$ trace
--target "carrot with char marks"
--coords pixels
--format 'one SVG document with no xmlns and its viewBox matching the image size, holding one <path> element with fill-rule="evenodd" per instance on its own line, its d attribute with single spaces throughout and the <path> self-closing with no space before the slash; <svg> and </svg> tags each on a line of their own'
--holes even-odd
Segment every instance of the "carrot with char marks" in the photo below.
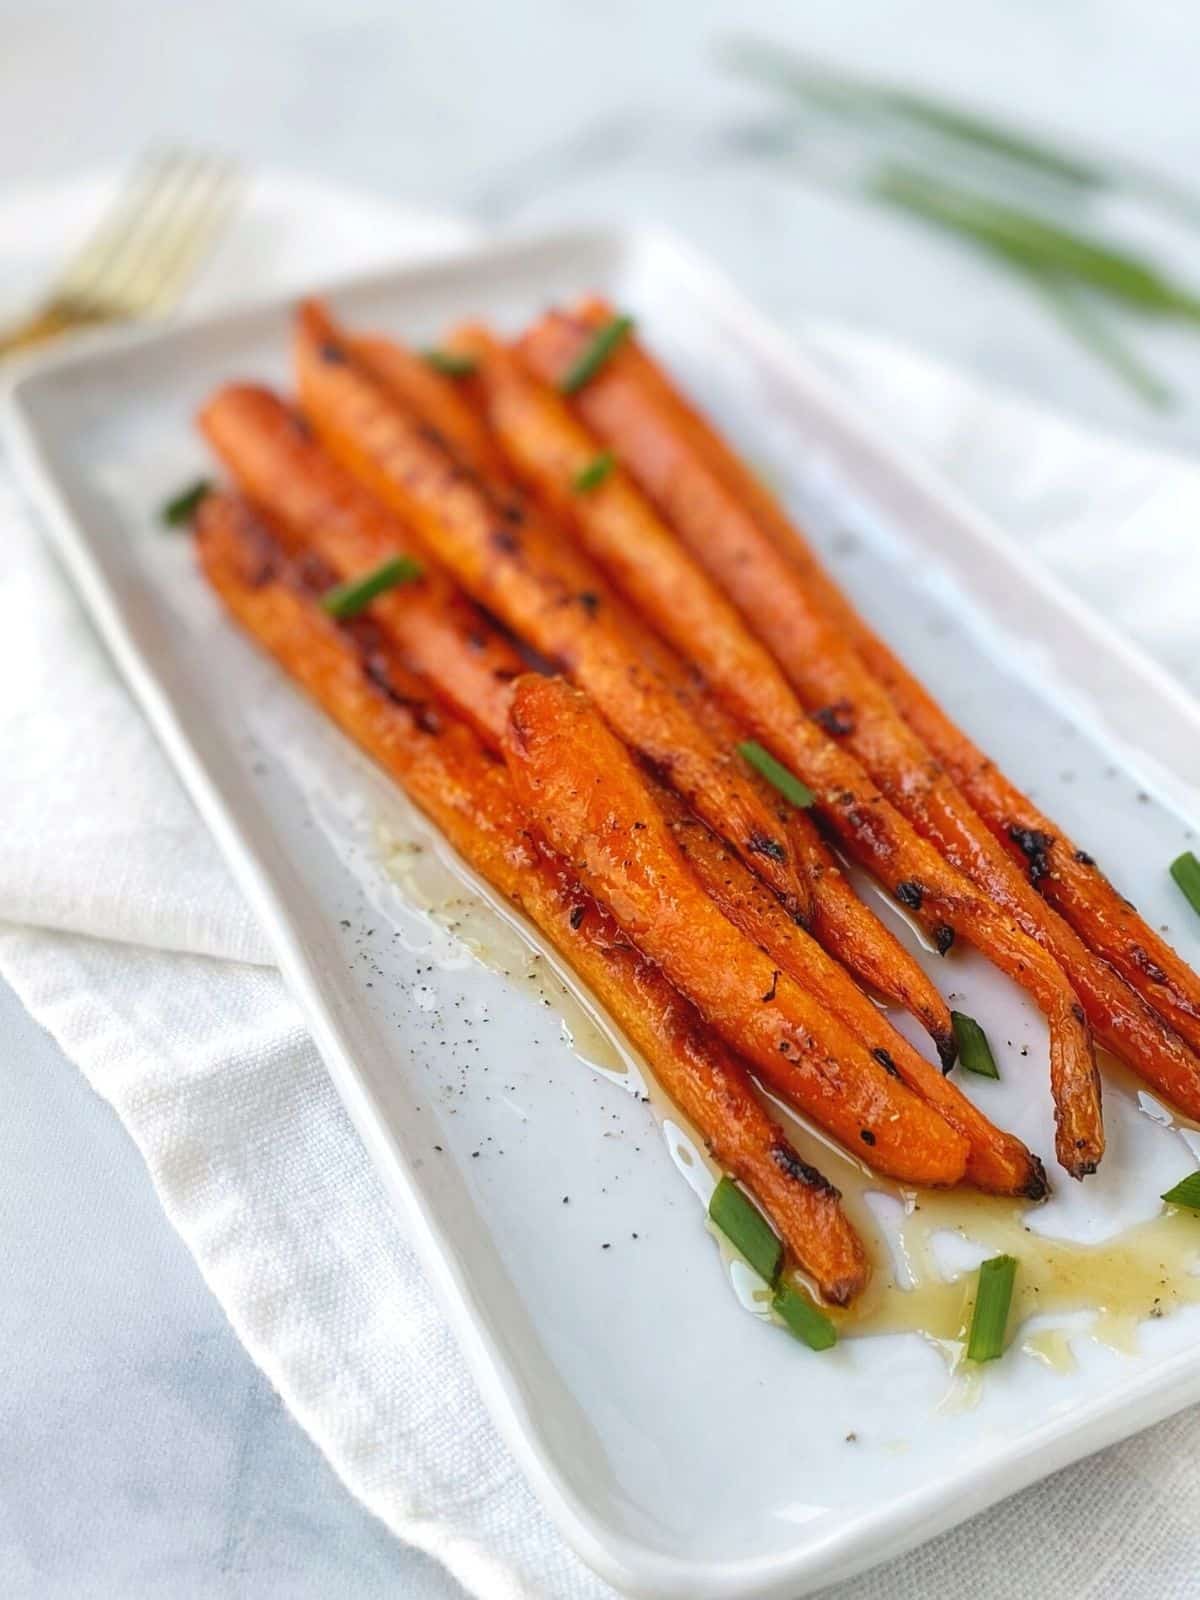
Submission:
<svg viewBox="0 0 1200 1600">
<path fill-rule="evenodd" d="M 742 1052 L 772 1088 L 873 1168 L 899 1180 L 929 1185 L 957 1184 L 965 1174 L 968 1143 L 934 1108 L 911 1093 L 850 1031 L 725 919 L 692 875 L 628 754 L 577 690 L 564 681 L 529 675 L 514 684 L 505 751 L 519 801 L 554 848 L 608 907 L 633 940 L 694 1003 L 718 1033 Z"/>
<path fill-rule="evenodd" d="M 853 610 L 766 490 L 638 347 L 630 342 L 580 398 L 580 409 L 608 442 L 623 450 L 630 469 L 671 518 L 678 533 L 718 576 L 767 640 L 792 679 L 913 823 L 1052 954 L 1077 992 L 1098 1039 L 1155 1088 L 1191 1115 L 1200 1115 L 1200 1061 L 1191 1047 L 1200 1034 L 1189 993 L 1200 1003 L 1200 982 L 1107 883 L 1093 861 L 1056 830 L 952 723 Z M 578 320 L 551 317 L 530 336 L 547 361 L 552 348 L 561 364 L 608 310 L 592 302 Z M 1026 864 L 1034 886 L 1017 869 Z"/>
<path fill-rule="evenodd" d="M 744 775 L 771 809 L 811 894 L 811 928 L 821 943 L 874 990 L 908 1009 L 930 1033 L 946 1066 L 955 1058 L 949 1008 L 915 960 L 858 899 L 809 818 L 777 803 L 779 796 L 748 770 Z M 458 458 L 494 486 L 509 486 L 509 467 L 464 396 L 474 393 L 475 384 L 442 378 L 420 358 L 391 339 L 353 337 L 350 348 L 447 440 Z M 665 650 L 651 662 L 671 680 L 671 692 L 693 712 L 720 748 L 732 749 L 742 734 L 706 695 L 684 682 L 682 669 Z M 306 518 L 307 536 L 334 564 L 340 564 L 342 540 L 338 522 L 323 518 L 319 503 L 310 503 Z M 236 454 L 256 420 L 242 411 L 222 431 L 221 453 L 236 472 Z M 494 708 L 496 699 L 484 682 L 476 705 L 454 702 L 478 726 L 482 707 Z M 472 665 L 501 677 L 518 659 L 512 651 L 507 667 L 469 658 L 460 664 L 469 673 Z M 423 656 L 418 665 L 441 683 L 438 659 Z M 397 624 L 404 616 L 401 602 L 388 611 L 385 621 Z M 341 470 L 323 457 L 319 472 L 326 477 Z M 415 646 L 408 633 L 395 634 L 410 652 Z M 302 475 L 302 462 L 292 462 L 293 483 Z M 261 502 L 279 511 L 280 502 L 264 495 Z M 454 695 L 461 683 L 443 685 Z M 489 718 L 488 732 L 495 732 L 499 725 Z M 241 476 L 242 485 L 253 494 L 252 486 Z M 314 444 L 308 454 L 321 453 Z"/>
<path fill-rule="evenodd" d="M 717 907 L 745 936 L 761 946 L 776 965 L 803 986 L 827 1010 L 838 1017 L 884 1067 L 935 1108 L 969 1143 L 966 1181 L 987 1192 L 1042 1200 L 1048 1191 L 1042 1163 L 1016 1137 L 997 1128 L 948 1078 L 921 1056 L 831 958 L 783 912 L 782 908 L 719 840 L 683 807 L 671 792 L 659 788 L 654 795 L 682 856 Z"/>
<path fill-rule="evenodd" d="M 219 391 L 200 412 L 200 426 L 245 493 L 271 515 L 275 528 L 291 548 L 311 549 L 341 578 L 369 568 L 403 549 L 404 525 L 335 463 L 274 394 L 256 387 L 235 384 Z M 370 614 L 402 658 L 429 681 L 436 693 L 498 750 L 507 716 L 507 685 L 526 668 L 520 656 L 492 624 L 431 568 L 430 581 L 376 600 Z M 872 922 L 819 842 L 823 862 L 814 875 L 814 922 L 836 949 L 850 942 L 852 958 L 860 948 L 854 942 L 857 924 Z M 896 991 L 939 1023 L 945 1007 L 915 962 L 896 944 L 896 958 L 884 969 Z M 764 889 L 760 897 L 746 899 L 747 908 L 761 907 L 763 915 L 794 925 L 776 899 Z M 768 932 L 748 925 L 744 931 L 763 944 Z M 890 938 L 878 923 L 878 938 L 870 940 L 868 951 Z M 788 818 L 779 811 L 780 827 L 788 828 Z M 868 981 L 876 975 L 873 967 L 865 967 Z"/>
<path fill-rule="evenodd" d="M 528 505 L 495 495 L 447 450 L 440 435 L 356 363 L 346 342 L 322 309 L 309 302 L 297 320 L 295 351 L 302 405 L 327 447 L 348 469 L 404 518 L 474 599 L 496 615 L 533 648 L 571 674 L 586 689 L 615 727 L 745 859 L 797 915 L 806 916 L 811 908 L 774 819 L 728 753 L 713 748 L 639 652 L 627 615 L 593 567 L 558 541 Z"/>
<path fill-rule="evenodd" d="M 573 524 L 586 547 L 664 637 L 692 659 L 707 682 L 773 755 L 812 790 L 822 815 L 850 851 L 935 932 L 951 931 L 968 939 L 1039 1002 L 1050 1027 L 1050 1063 L 1057 1122 L 1056 1151 L 1063 1168 L 1079 1178 L 1096 1169 L 1104 1149 L 1100 1083 L 1087 1024 L 1073 989 L 1054 959 L 967 877 L 938 855 L 838 740 L 808 717 L 779 666 L 711 575 L 703 569 L 637 490 L 619 471 L 592 493 L 572 497 L 568 487 L 580 460 L 595 451 L 595 442 L 552 391 L 521 373 L 509 354 L 477 332 L 459 336 L 477 361 L 493 428 L 521 473 L 534 479 L 545 498 L 557 493 L 562 516 Z M 542 377 L 559 377 L 569 366 L 571 323 L 559 339 L 560 319 L 548 319 L 522 341 L 521 349 Z M 684 519 L 694 534 L 711 496 L 700 471 L 685 474 L 663 468 L 659 486 L 671 499 L 677 528 Z M 641 417 L 636 439 L 624 422 L 632 402 L 621 409 L 622 437 L 607 436 L 620 458 L 653 447 L 663 435 Z M 733 567 L 724 571 L 727 553 L 704 558 L 720 565 L 723 582 L 740 584 L 755 555 L 746 540 L 731 544 Z M 611 379 L 621 353 L 579 396 L 580 408 Z M 712 544 L 724 535 L 709 522 L 705 533 Z M 694 552 L 702 541 L 687 539 Z"/>
<path fill-rule="evenodd" d="M 860 1292 L 869 1275 L 865 1254 L 833 1188 L 798 1155 L 759 1104 L 743 1065 L 705 1029 L 697 1013 L 625 937 L 608 914 L 581 888 L 564 865 L 532 843 L 504 766 L 488 757 L 474 735 L 431 703 L 426 683 L 406 671 L 371 618 L 338 627 L 314 603 L 327 577 L 309 556 L 291 560 L 268 527 L 244 504 L 217 493 L 207 498 L 196 531 L 200 565 L 232 614 L 367 753 L 394 777 L 446 835 L 464 860 L 534 922 L 576 971 L 647 1060 L 661 1086 L 699 1131 L 718 1163 L 748 1188 L 764 1207 L 793 1258 L 831 1303 L 846 1304 Z"/>
</svg>

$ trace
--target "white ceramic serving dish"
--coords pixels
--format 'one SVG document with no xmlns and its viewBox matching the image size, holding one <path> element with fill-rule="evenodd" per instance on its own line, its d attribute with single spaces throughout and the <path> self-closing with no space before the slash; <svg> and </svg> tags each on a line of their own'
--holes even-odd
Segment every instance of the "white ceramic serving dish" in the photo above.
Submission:
<svg viewBox="0 0 1200 1600">
<path fill-rule="evenodd" d="M 792 1596 L 893 1555 L 1074 1459 L 1200 1398 L 1200 1307 L 1145 1325 L 1129 1355 L 1077 1334 L 1075 1371 L 1058 1374 L 1017 1349 L 990 1370 L 973 1407 L 941 1406 L 949 1384 L 942 1356 L 913 1335 L 847 1342 L 818 1359 L 738 1306 L 681 1167 L 679 1131 L 660 1126 L 620 1074 L 593 1072 L 574 1055 L 555 1014 L 556 985 L 510 984 L 410 905 L 384 840 L 436 843 L 410 809 L 230 626 L 194 571 L 187 542 L 158 528 L 155 509 L 175 487 L 210 468 L 189 419 L 208 390 L 234 375 L 285 381 L 287 305 L 280 303 L 70 351 L 14 384 L 5 426 L 23 480 L 108 644 L 257 911 L 363 1139 L 418 1242 L 487 1401 L 538 1494 L 581 1555 L 621 1589 L 657 1597 Z M 1103 860 L 1193 962 L 1200 957 L 1197 927 L 1165 874 L 1200 810 L 1200 708 L 920 468 L 877 440 L 822 378 L 713 271 L 661 234 L 591 233 L 494 243 L 334 288 L 340 311 L 423 342 L 466 311 L 509 326 L 551 300 L 596 287 L 635 311 L 648 338 L 786 494 L 866 611 L 1006 767 Z M 1158 1193 L 1190 1164 L 1184 1136 L 1147 1116 L 1129 1089 L 1109 1092 L 1110 1152 L 1101 1174 L 1083 1189 L 1066 1184 L 1034 1225 L 1075 1239 L 1101 1238 L 1155 1213 Z M 938 973 L 997 1042 L 1004 1081 L 967 1088 L 1044 1153 L 1051 1147 L 1043 1025 L 1021 995 L 970 954 L 954 954 Z"/>
</svg>

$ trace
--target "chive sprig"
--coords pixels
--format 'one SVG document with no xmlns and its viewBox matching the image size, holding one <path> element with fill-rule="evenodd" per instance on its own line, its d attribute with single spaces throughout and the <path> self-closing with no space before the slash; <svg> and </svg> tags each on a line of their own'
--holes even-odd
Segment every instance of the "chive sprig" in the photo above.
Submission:
<svg viewBox="0 0 1200 1600">
<path fill-rule="evenodd" d="M 806 785 L 777 760 L 758 741 L 748 740 L 739 742 L 737 747 L 740 754 L 756 771 L 776 788 L 791 804 L 799 809 L 810 809 L 815 803 L 815 795 Z"/>
<path fill-rule="evenodd" d="M 347 620 L 361 613 L 373 599 L 396 586 L 414 581 L 423 575 L 423 567 L 409 556 L 397 556 L 388 559 L 369 572 L 331 588 L 321 598 L 320 604 L 328 614 L 338 620 Z"/>
<path fill-rule="evenodd" d="M 575 394 L 594 378 L 634 329 L 633 317 L 621 314 L 613 317 L 596 331 L 589 342 L 561 379 L 560 390 L 567 395 Z"/>
</svg>

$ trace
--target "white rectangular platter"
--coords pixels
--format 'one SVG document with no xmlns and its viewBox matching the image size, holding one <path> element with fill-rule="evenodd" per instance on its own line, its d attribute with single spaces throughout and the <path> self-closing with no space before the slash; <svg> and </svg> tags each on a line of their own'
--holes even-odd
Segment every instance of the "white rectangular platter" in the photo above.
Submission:
<svg viewBox="0 0 1200 1600">
<path fill-rule="evenodd" d="M 422 821 L 233 628 L 194 571 L 187 539 L 162 532 L 155 509 L 180 484 L 211 470 L 190 421 L 205 394 L 233 376 L 286 383 L 288 305 L 278 304 L 70 352 L 15 384 L 5 424 L 22 476 L 93 616 L 260 917 L 372 1159 L 406 1217 L 490 1407 L 540 1497 L 580 1554 L 618 1587 L 645 1597 L 793 1596 L 902 1551 L 1056 1468 L 1200 1398 L 1200 1307 L 1146 1323 L 1124 1353 L 1075 1328 L 1073 1371 L 1056 1372 L 1019 1347 L 989 1369 L 970 1405 L 944 1404 L 950 1384 L 943 1355 L 913 1334 L 849 1341 L 819 1358 L 744 1311 L 730 1288 L 679 1151 L 683 1133 L 658 1120 L 636 1091 L 636 1072 L 593 1071 L 563 1037 L 556 980 L 514 983 L 467 952 L 444 911 L 415 906 L 411 863 L 440 849 Z M 782 491 L 864 610 L 992 754 L 1089 848 L 1192 962 L 1200 958 L 1196 924 L 1165 873 L 1200 814 L 1200 709 L 913 463 L 900 459 L 724 281 L 675 242 L 652 233 L 593 233 L 491 244 L 333 289 L 341 313 L 424 344 L 459 315 L 487 315 L 508 328 L 551 301 L 596 288 L 636 314 L 645 337 Z M 1101 1173 L 1081 1189 L 1051 1167 L 1058 1194 L 1030 1225 L 1074 1239 L 1099 1239 L 1155 1214 L 1160 1192 L 1194 1164 L 1194 1145 L 1122 1081 L 1108 1089 L 1110 1152 Z M 964 1086 L 1045 1155 L 1052 1149 L 1043 1026 L 1022 995 L 967 951 L 937 966 L 939 985 L 989 1028 L 1003 1079 Z"/>
</svg>

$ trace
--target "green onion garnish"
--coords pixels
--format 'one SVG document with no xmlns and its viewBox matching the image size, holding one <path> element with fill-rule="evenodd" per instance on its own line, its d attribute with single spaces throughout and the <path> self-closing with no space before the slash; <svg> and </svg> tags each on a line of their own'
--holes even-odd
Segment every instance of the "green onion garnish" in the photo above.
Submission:
<svg viewBox="0 0 1200 1600">
<path fill-rule="evenodd" d="M 804 1292 L 785 1281 L 773 1297 L 772 1308 L 794 1335 L 815 1351 L 822 1351 L 837 1345 L 838 1338 L 835 1326 L 816 1306 Z"/>
<path fill-rule="evenodd" d="M 952 1010 L 951 1015 L 954 1036 L 958 1051 L 959 1064 L 966 1070 L 988 1078 L 999 1079 L 999 1073 L 987 1038 L 979 1024 L 971 1016 Z"/>
<path fill-rule="evenodd" d="M 1200 1172 L 1194 1172 L 1161 1196 L 1165 1202 L 1200 1211 Z"/>
<path fill-rule="evenodd" d="M 737 747 L 742 757 L 777 789 L 791 804 L 800 809 L 811 808 L 815 802 L 815 797 L 807 785 L 797 778 L 755 740 L 741 741 Z"/>
<path fill-rule="evenodd" d="M 724 1176 L 716 1187 L 710 1200 L 708 1213 L 711 1220 L 741 1254 L 752 1268 L 772 1287 L 777 1283 L 784 1255 L 782 1243 L 762 1213 L 730 1178 Z"/>
<path fill-rule="evenodd" d="M 429 348 L 423 352 L 424 360 L 437 371 L 447 377 L 460 378 L 471 376 L 478 370 L 478 364 L 475 358 L 467 354 L 438 348 Z"/>
<path fill-rule="evenodd" d="M 560 390 L 569 395 L 576 393 L 592 379 L 631 332 L 634 326 L 634 320 L 626 315 L 618 315 L 598 329 L 588 344 L 568 370 L 560 382 Z"/>
<path fill-rule="evenodd" d="M 192 520 L 202 500 L 210 493 L 213 486 L 210 480 L 200 479 L 181 491 L 161 507 L 160 516 L 163 523 L 169 526 L 180 526 Z"/>
<path fill-rule="evenodd" d="M 423 569 L 419 563 L 407 556 L 398 556 L 389 559 L 376 568 L 360 577 L 346 581 L 327 591 L 321 598 L 321 605 L 326 612 L 340 621 L 355 617 L 378 595 L 398 585 L 412 581 L 422 576 Z"/>
<path fill-rule="evenodd" d="M 1015 1257 L 1003 1255 L 984 1261 L 979 1268 L 978 1285 L 967 1350 L 968 1358 L 979 1363 L 995 1359 L 1003 1355 L 1017 1264 Z"/>
<path fill-rule="evenodd" d="M 1187 851 L 1180 855 L 1170 866 L 1170 874 L 1193 908 L 1200 914 L 1200 861 L 1193 852 Z"/>
<path fill-rule="evenodd" d="M 616 458 L 611 451 L 605 450 L 598 454 L 573 477 L 573 488 L 580 493 L 587 493 L 599 487 L 610 476 L 616 465 Z"/>
</svg>

